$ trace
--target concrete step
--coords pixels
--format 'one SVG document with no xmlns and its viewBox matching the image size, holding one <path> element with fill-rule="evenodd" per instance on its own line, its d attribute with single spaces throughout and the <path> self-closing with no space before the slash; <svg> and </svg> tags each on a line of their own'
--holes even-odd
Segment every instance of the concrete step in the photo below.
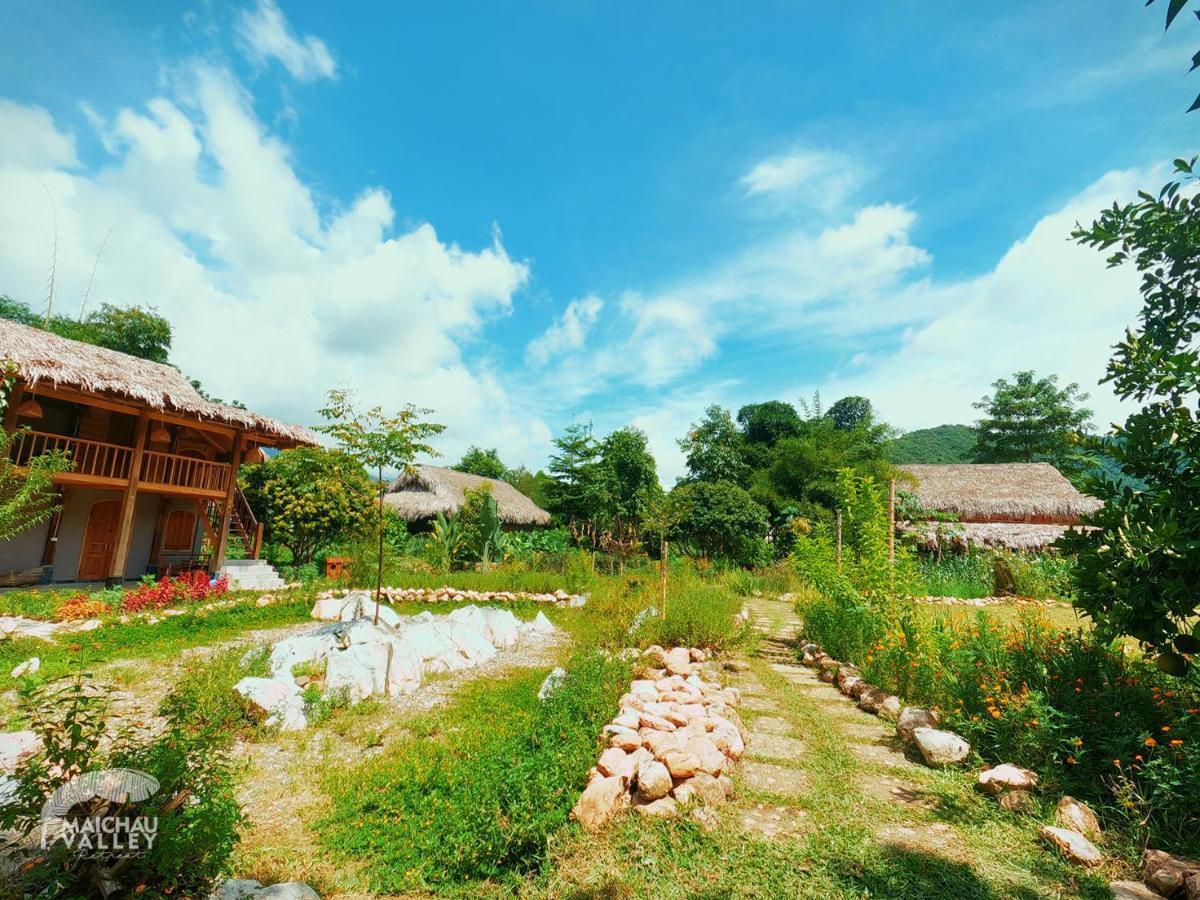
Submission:
<svg viewBox="0 0 1200 900">
<path fill-rule="evenodd" d="M 286 585 L 274 568 L 264 560 L 227 560 L 219 572 L 228 578 L 230 588 L 236 590 L 268 590 L 281 588 Z"/>
</svg>

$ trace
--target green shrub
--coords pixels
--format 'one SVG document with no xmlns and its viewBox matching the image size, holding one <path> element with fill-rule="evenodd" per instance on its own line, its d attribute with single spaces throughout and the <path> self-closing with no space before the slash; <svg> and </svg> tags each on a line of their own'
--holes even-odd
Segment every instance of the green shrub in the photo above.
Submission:
<svg viewBox="0 0 1200 900">
<path fill-rule="evenodd" d="M 950 553 L 940 557 L 922 554 L 918 558 L 918 576 L 923 587 L 923 594 L 930 596 L 966 598 L 979 598 L 992 596 L 994 592 L 992 561 L 990 555 L 980 552 Z"/>
<path fill-rule="evenodd" d="M 546 671 L 524 673 L 504 681 L 475 682 L 465 687 L 451 708 L 440 714 L 451 722 L 446 729 L 428 728 L 425 735 L 394 747 L 352 772 L 339 771 L 325 783 L 332 797 L 332 812 L 317 826 L 323 842 L 337 854 L 364 864 L 373 891 L 396 893 L 486 879 L 503 879 L 538 869 L 545 862 L 549 837 L 564 825 L 595 758 L 600 730 L 616 711 L 616 701 L 631 677 L 628 665 L 593 652 L 577 654 L 567 663 L 567 678 L 543 703 L 536 694 Z"/>
<path fill-rule="evenodd" d="M 741 598 L 721 585 L 707 585 L 691 579 L 669 590 L 666 614 L 648 618 L 637 635 L 640 643 L 669 647 L 678 646 L 723 649 L 742 640 L 748 635 L 748 627 L 735 627 L 734 620 L 742 605 Z"/>
<path fill-rule="evenodd" d="M 233 647 L 203 656 L 192 655 L 186 662 L 173 690 L 163 701 L 159 713 L 171 720 L 187 722 L 190 726 L 228 735 L 249 729 L 253 724 L 243 703 L 234 690 L 234 685 L 246 676 L 267 676 L 267 648 Z"/>
<path fill-rule="evenodd" d="M 147 896 L 197 896 L 205 894 L 215 879 L 226 873 L 243 819 L 235 796 L 233 769 L 225 736 L 184 715 L 184 706 L 174 706 L 162 733 L 152 737 L 117 730 L 108 714 L 108 695 L 88 685 L 88 676 L 81 675 L 66 684 L 52 683 L 24 691 L 22 699 L 34 730 L 41 736 L 46 749 L 17 768 L 14 797 L 0 807 L 0 827 L 37 840 L 42 828 L 42 806 L 53 792 L 81 774 L 102 769 L 125 768 L 148 774 L 158 781 L 158 790 L 142 802 L 128 803 L 95 796 L 80 801 L 71 808 L 71 815 L 105 818 L 117 816 L 157 817 L 156 837 L 145 853 L 126 857 L 103 852 L 80 856 L 60 840 L 29 854 L 25 863 L 10 874 L 9 888 L 18 896 L 70 898 L 98 895 L 102 883 L 126 896 L 147 891 Z"/>
<path fill-rule="evenodd" d="M 1070 793 L 1100 805 L 1108 821 L 1121 822 L 1141 840 L 1190 852 L 1200 850 L 1200 684 L 1200 678 L 1177 679 L 1163 674 L 1143 659 L 1083 631 L 1065 632 L 1052 627 L 1034 610 L 1024 610 L 1015 624 L 1001 625 L 981 611 L 973 623 L 946 617 L 927 618 L 911 606 L 888 618 L 863 604 L 827 596 L 798 604 L 805 634 L 837 658 L 859 666 L 865 679 L 902 697 L 905 703 L 942 709 L 950 728 L 964 735 L 985 760 L 1025 766 L 1039 772 L 1049 793 Z"/>
</svg>

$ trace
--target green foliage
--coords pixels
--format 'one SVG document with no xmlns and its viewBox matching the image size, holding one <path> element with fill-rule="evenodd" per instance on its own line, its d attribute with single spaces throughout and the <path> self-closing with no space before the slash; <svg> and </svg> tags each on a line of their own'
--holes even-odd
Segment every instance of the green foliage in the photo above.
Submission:
<svg viewBox="0 0 1200 900">
<path fill-rule="evenodd" d="M 1200 633 L 1190 632 L 1200 604 L 1200 426 L 1200 354 L 1196 342 L 1200 324 L 1200 203 L 1191 189 L 1196 181 L 1196 158 L 1174 162 L 1180 179 L 1166 184 L 1157 196 L 1142 192 L 1137 202 L 1108 208 L 1089 228 L 1077 228 L 1072 236 L 1081 244 L 1108 251 L 1110 267 L 1132 263 L 1141 275 L 1142 306 L 1137 330 L 1129 329 L 1110 360 L 1105 379 L 1122 399 L 1142 404 L 1115 432 L 1104 448 L 1119 465 L 1126 481 L 1103 480 L 1095 489 L 1105 505 L 1085 521 L 1096 530 L 1069 533 L 1062 546 L 1077 554 L 1078 604 L 1106 635 L 1130 635 L 1159 650 L 1165 666 L 1178 670 L 1187 668 L 1187 655 L 1200 652 Z"/>
<path fill-rule="evenodd" d="M 742 599 L 721 583 L 706 582 L 686 570 L 677 570 L 671 579 L 665 618 L 660 614 L 647 618 L 636 636 L 637 642 L 644 645 L 655 644 L 666 647 L 680 646 L 725 649 L 744 640 L 748 635 L 750 627 L 748 623 L 741 629 L 735 629 L 732 622 L 742 607 Z"/>
<path fill-rule="evenodd" d="M 977 437 L 975 430 L 967 425 L 941 425 L 935 427 L 915 430 L 901 435 L 890 442 L 885 449 L 886 459 L 895 464 L 951 464 L 971 462 Z"/>
<path fill-rule="evenodd" d="M 69 455 L 62 451 L 46 453 L 23 460 L 21 468 L 15 465 L 11 456 L 14 443 L 20 439 L 24 431 L 19 430 L 12 435 L 0 428 L 0 544 L 48 520 L 61 506 L 59 495 L 54 488 L 54 476 L 70 468 Z M 15 370 L 11 364 L 0 360 L 0 419 L 4 416 L 14 383 Z"/>
<path fill-rule="evenodd" d="M 461 559 L 468 545 L 468 538 L 457 517 L 446 518 L 439 510 L 433 521 L 431 535 L 424 546 L 431 562 L 443 570 L 449 570 L 456 561 Z"/>
<path fill-rule="evenodd" d="M 1058 553 L 1026 553 L 1013 551 L 972 549 L 969 553 L 952 553 L 939 557 L 921 554 L 918 558 L 918 578 L 923 593 L 928 595 L 967 598 L 991 597 L 998 593 L 995 578 L 997 559 L 1012 577 L 1012 593 L 1019 597 L 1043 600 L 1072 598 L 1074 586 L 1072 576 L 1073 558 Z"/>
<path fill-rule="evenodd" d="M 171 325 L 151 307 L 133 306 L 126 308 L 105 304 L 81 320 L 53 315 L 47 319 L 32 312 L 27 305 L 7 297 L 0 297 L 0 316 L 52 332 L 63 337 L 103 347 L 161 363 L 167 363 L 172 337 Z"/>
<path fill-rule="evenodd" d="M 539 869 L 546 860 L 549 837 L 563 827 L 597 752 L 597 734 L 616 711 L 616 701 L 631 676 L 627 665 L 594 652 L 579 653 L 567 663 L 567 678 L 542 702 L 536 693 L 546 671 L 526 672 L 504 681 L 478 681 L 467 686 L 443 716 L 453 727 L 423 729 L 427 735 L 400 743 L 352 772 L 341 772 L 327 780 L 333 808 L 317 829 L 323 843 L 337 854 L 365 865 L 372 891 L 402 893 L 483 880 L 508 880 Z"/>
<path fill-rule="evenodd" d="M 547 486 L 548 508 L 565 521 L 591 523 L 596 521 L 604 504 L 604 487 L 600 469 L 600 444 L 593 435 L 590 423 L 572 423 L 554 442 L 557 452 L 551 456 L 549 470 L 552 480 Z"/>
<path fill-rule="evenodd" d="M 527 530 L 510 531 L 506 535 L 506 552 L 508 556 L 518 559 L 530 559 L 539 554 L 565 554 L 570 546 L 570 535 L 564 527 L 556 528 L 539 528 Z"/>
<path fill-rule="evenodd" d="M 874 422 L 874 412 L 870 400 L 862 396 L 852 395 L 839 400 L 830 406 L 825 415 L 833 424 L 835 428 L 845 431 L 868 427 Z"/>
<path fill-rule="evenodd" d="M 483 449 L 475 445 L 471 445 L 458 463 L 453 466 L 455 470 L 484 477 L 503 480 L 507 477 L 509 471 L 500 458 L 496 448 Z"/>
<path fill-rule="evenodd" d="M 293 565 L 308 564 L 318 552 L 333 542 L 355 537 L 363 532 L 369 521 L 365 498 L 371 497 L 372 485 L 358 461 L 343 452 L 321 448 L 298 448 L 277 453 L 262 463 L 242 467 L 239 474 L 248 502 L 264 528 L 264 538 L 268 543 L 285 545 L 291 552 Z"/>
<path fill-rule="evenodd" d="M 207 654 L 196 654 L 188 657 L 174 688 L 161 704 L 159 714 L 171 721 L 186 722 L 190 728 L 229 737 L 249 730 L 254 724 L 243 703 L 234 690 L 234 685 L 246 676 L 268 676 L 267 664 L 268 652 L 266 647 L 247 649 L 243 646 L 235 646 Z"/>
<path fill-rule="evenodd" d="M 701 421 L 692 425 L 687 435 L 677 442 L 685 454 L 688 470 L 688 480 L 695 482 L 726 482 L 744 487 L 748 484 L 750 470 L 744 458 L 744 436 L 738 429 L 729 411 L 715 404 L 707 408 Z"/>
<path fill-rule="evenodd" d="M 384 563 L 384 531 L 385 523 L 383 494 L 386 488 L 382 474 L 388 469 L 402 469 L 410 465 L 418 454 L 437 455 L 436 450 L 425 442 L 443 431 L 445 426 L 421 420 L 433 411 L 407 404 L 391 415 L 385 414 L 381 406 L 359 409 L 352 390 L 332 389 L 327 392 L 327 405 L 318 411 L 327 422 L 315 429 L 332 437 L 341 451 L 359 462 L 361 466 L 374 475 L 379 495 L 374 499 L 377 540 L 376 592 L 381 588 Z M 346 483 L 352 488 L 357 484 L 351 480 Z"/>
<path fill-rule="evenodd" d="M 458 556 L 452 556 L 451 561 L 456 562 L 463 558 L 481 561 L 485 568 L 494 561 L 502 557 L 506 546 L 506 536 L 503 530 L 496 501 L 488 484 L 466 492 L 463 506 L 454 518 L 455 525 L 462 535 Z M 440 559 L 442 552 L 442 547 L 437 550 Z M 439 523 L 435 523 L 435 534 Z M 445 527 L 451 527 L 448 521 Z"/>
<path fill-rule="evenodd" d="M 1069 477 L 1081 474 L 1094 467 L 1094 459 L 1083 449 L 1082 438 L 1090 426 L 1092 411 L 1082 406 L 1089 396 L 1079 392 L 1077 384 L 1071 383 L 1060 389 L 1055 375 L 1038 378 L 1034 372 L 1026 370 L 1015 373 L 1012 382 L 1002 378 L 992 383 L 993 393 L 972 405 L 984 413 L 975 425 L 977 439 L 973 454 L 976 462 L 993 463 L 1048 461 Z"/>
<path fill-rule="evenodd" d="M 641 522 L 651 504 L 662 495 L 655 460 L 648 448 L 648 439 L 644 432 L 631 426 L 610 433 L 600 444 L 600 453 L 602 476 L 606 484 L 606 515 L 612 521 L 637 524 Z"/>
<path fill-rule="evenodd" d="M 217 877 L 226 873 L 243 819 L 234 792 L 233 766 L 225 737 L 186 715 L 186 705 L 171 706 L 165 729 L 152 737 L 119 730 L 108 714 L 108 695 L 93 689 L 82 674 L 65 685 L 54 683 L 26 688 L 21 699 L 34 729 L 44 741 L 45 750 L 22 764 L 16 772 L 12 798 L 0 808 L 0 828 L 36 837 L 42 826 L 41 807 L 52 792 L 81 773 L 107 768 L 128 768 L 149 774 L 159 782 L 158 792 L 140 803 L 109 802 L 100 797 L 75 806 L 74 813 L 92 816 L 157 816 L 157 837 L 145 854 L 122 858 L 113 854 L 75 855 L 63 842 L 56 842 L 10 874 L 9 889 L 42 897 L 74 897 L 97 894 L 107 881 L 127 896 L 149 889 L 151 895 L 202 895 Z"/>
<path fill-rule="evenodd" d="M 1172 24 L 1179 14 L 1188 5 L 1188 0 L 1168 0 L 1166 15 L 1166 29 L 1170 28 Z M 1194 71 L 1200 64 L 1200 52 L 1192 57 L 1192 65 L 1189 71 Z M 1187 111 L 1192 112 L 1200 108 L 1200 95 L 1197 96 Z M 1145 5 L 1150 7 L 1156 0 L 1147 0 Z"/>
<path fill-rule="evenodd" d="M 742 406 L 737 413 L 737 422 L 747 443 L 773 445 L 783 438 L 794 436 L 800 432 L 802 424 L 801 417 L 793 405 L 782 401 L 769 401 Z"/>
<path fill-rule="evenodd" d="M 805 635 L 828 649 L 837 658 L 857 665 L 866 680 L 899 695 L 908 704 L 938 708 L 947 716 L 947 726 L 967 738 L 984 760 L 1025 766 L 1039 772 L 1048 795 L 1067 793 L 1101 806 L 1112 824 L 1122 824 L 1139 841 L 1193 853 L 1200 845 L 1200 715 L 1200 682 L 1194 676 L 1184 682 L 1162 674 L 1144 659 L 1083 631 L 1065 632 L 1052 627 L 1027 607 L 1013 624 L 1001 625 L 981 611 L 973 621 L 925 614 L 920 607 L 890 618 L 823 597 L 799 605 Z"/>
<path fill-rule="evenodd" d="M 729 482 L 699 482 L 680 484 L 670 493 L 675 522 L 668 532 L 669 539 L 683 547 L 691 555 L 727 560 L 740 565 L 752 565 L 764 563 L 770 559 L 771 553 L 765 542 L 768 526 L 767 511 L 743 489 Z"/>
<path fill-rule="evenodd" d="M 551 505 L 550 493 L 552 489 L 553 480 L 551 476 L 542 471 L 531 473 L 525 466 L 521 466 L 509 471 L 505 477 L 506 481 L 540 507 L 549 510 Z"/>
</svg>

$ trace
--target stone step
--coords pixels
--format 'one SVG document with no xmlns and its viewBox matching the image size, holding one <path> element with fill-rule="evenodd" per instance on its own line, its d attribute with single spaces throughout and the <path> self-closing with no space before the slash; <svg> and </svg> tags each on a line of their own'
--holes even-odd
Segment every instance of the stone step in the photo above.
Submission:
<svg viewBox="0 0 1200 900">
<path fill-rule="evenodd" d="M 269 590 L 282 588 L 286 585 L 272 565 L 263 560 L 227 560 L 219 572 L 228 578 L 230 588 L 236 590 Z"/>
</svg>

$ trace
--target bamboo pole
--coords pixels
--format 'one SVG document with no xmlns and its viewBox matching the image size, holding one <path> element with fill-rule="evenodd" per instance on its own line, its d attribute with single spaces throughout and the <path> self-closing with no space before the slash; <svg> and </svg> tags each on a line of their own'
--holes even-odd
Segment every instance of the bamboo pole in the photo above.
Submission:
<svg viewBox="0 0 1200 900">
<path fill-rule="evenodd" d="M 666 619 L 667 603 L 668 578 L 669 543 L 663 536 L 660 546 L 660 593 L 662 612 L 662 617 Z"/>
</svg>

